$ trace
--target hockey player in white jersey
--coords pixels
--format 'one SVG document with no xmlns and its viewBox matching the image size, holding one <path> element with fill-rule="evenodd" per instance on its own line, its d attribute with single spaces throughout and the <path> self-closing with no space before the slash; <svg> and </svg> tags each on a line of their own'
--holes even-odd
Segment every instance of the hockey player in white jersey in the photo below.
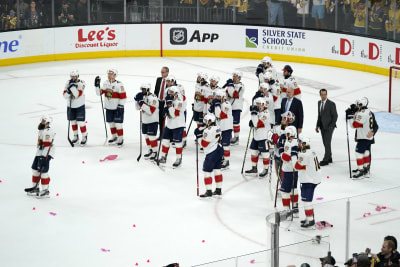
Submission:
<svg viewBox="0 0 400 267">
<path fill-rule="evenodd" d="M 321 176 L 319 162 L 318 158 L 316 154 L 311 148 L 310 139 L 300 134 L 298 140 L 298 158 L 296 163 L 294 167 L 296 171 L 297 169 L 300 184 L 301 192 L 301 198 L 304 205 L 306 219 L 301 221 L 301 227 L 310 229 L 314 227 L 315 223 L 313 205 L 312 205 L 314 194 L 315 189 L 317 185 L 321 183 Z"/>
<path fill-rule="evenodd" d="M 298 179 L 298 172 L 294 168 L 298 158 L 298 150 L 297 131 L 294 126 L 287 126 L 285 130 L 286 134 L 286 140 L 284 144 L 280 143 L 279 151 L 282 162 L 282 167 L 283 175 L 282 182 L 280 190 L 282 195 L 282 202 L 284 209 L 290 209 L 290 202 L 292 202 L 292 210 L 295 216 L 298 217 L 298 191 L 297 187 Z"/>
<path fill-rule="evenodd" d="M 264 83 L 267 83 L 269 86 L 268 92 L 272 97 L 273 102 L 271 106 L 269 106 L 270 110 L 270 114 L 273 106 L 274 120 L 270 120 L 275 124 L 273 125 L 279 125 L 281 121 L 281 115 L 280 117 L 281 107 L 281 102 L 282 100 L 281 95 L 281 91 L 280 86 L 278 80 L 274 79 L 271 73 L 268 72 L 264 74 Z M 271 117 L 272 119 L 272 114 Z"/>
<path fill-rule="evenodd" d="M 32 183 L 33 187 L 24 189 L 28 195 L 32 196 L 36 196 L 40 198 L 45 198 L 50 196 L 49 188 L 50 178 L 48 174 L 50 164 L 50 160 L 54 158 L 55 150 L 53 142 L 55 134 L 51 127 L 52 125 L 52 118 L 48 115 L 41 117 L 39 126 L 38 127 L 38 138 L 36 154 L 32 166 Z M 39 182 L 41 182 L 42 190 L 39 190 Z"/>
<path fill-rule="evenodd" d="M 261 61 L 261 64 L 258 65 L 256 71 L 256 75 L 259 80 L 259 84 L 260 83 L 264 82 L 264 78 L 263 75 L 267 73 L 270 73 L 274 79 L 277 79 L 277 75 L 276 70 L 272 65 L 272 60 L 269 56 L 265 56 Z"/>
<path fill-rule="evenodd" d="M 78 125 L 79 125 L 82 137 L 81 141 L 81 145 L 86 145 L 88 132 L 87 134 L 85 111 L 85 96 L 84 92 L 85 88 L 85 82 L 79 78 L 79 74 L 78 70 L 74 70 L 70 72 L 70 80 L 67 81 L 64 88 L 63 95 L 67 102 L 67 119 L 71 121 L 71 125 L 74 135 L 72 143 L 76 144 L 79 140 L 78 131 Z"/>
<path fill-rule="evenodd" d="M 140 110 L 142 118 L 142 133 L 144 136 L 147 146 L 149 150 L 144 156 L 145 159 L 155 160 L 157 155 L 157 149 L 158 145 L 157 138 L 157 134 L 159 118 L 159 104 L 157 96 L 151 93 L 151 84 L 142 84 L 140 87 L 141 92 L 140 92 L 134 97 L 135 101 L 135 106 L 137 110 Z"/>
<path fill-rule="evenodd" d="M 293 88 L 294 90 L 294 97 L 299 98 L 297 99 L 301 100 L 301 91 L 294 76 L 292 76 L 293 70 L 290 65 L 284 65 L 286 66 L 282 69 L 284 78 L 280 85 L 282 94 L 281 93 L 281 97 L 282 99 L 286 97 L 286 90 L 289 88 Z"/>
<path fill-rule="evenodd" d="M 177 86 L 173 86 L 168 89 L 168 94 L 166 100 L 165 116 L 167 117 L 166 127 L 164 128 L 162 140 L 162 155 L 158 162 L 161 164 L 165 164 L 167 160 L 167 156 L 169 151 L 171 141 L 175 143 L 176 153 L 176 160 L 173 164 L 174 169 L 175 168 L 180 166 L 182 162 L 182 155 L 183 145 L 182 143 L 183 133 L 185 126 L 185 114 L 186 106 L 182 96 L 178 87 Z"/>
<path fill-rule="evenodd" d="M 197 128 L 201 127 L 203 123 L 203 118 L 204 104 L 205 106 L 204 100 L 203 87 L 207 85 L 207 78 L 208 80 L 207 74 L 203 73 L 198 73 L 195 88 L 194 100 L 193 107 L 193 119 L 197 124 Z"/>
<path fill-rule="evenodd" d="M 217 124 L 221 130 L 221 142 L 224 152 L 224 156 L 223 161 L 221 166 L 222 170 L 227 169 L 230 165 L 229 161 L 230 157 L 230 142 L 232 134 L 233 126 L 232 107 L 229 101 L 227 101 L 227 95 L 225 89 L 218 89 L 216 92 L 216 97 L 213 102 L 213 104 L 210 108 L 213 112 L 216 118 Z"/>
<path fill-rule="evenodd" d="M 234 71 L 232 79 L 228 79 L 226 83 L 222 88 L 226 88 L 228 95 L 228 99 L 231 103 L 232 107 L 233 123 L 233 129 L 234 135 L 231 141 L 231 145 L 235 145 L 239 144 L 240 126 L 240 118 L 243 107 L 245 87 L 241 80 L 242 76 L 242 72 L 238 71 Z"/>
<path fill-rule="evenodd" d="M 206 114 L 210 113 L 210 106 L 212 105 L 213 101 L 215 98 L 216 92 L 220 89 L 219 85 L 218 87 L 219 77 L 214 75 L 210 77 L 210 81 L 209 86 L 204 88 L 204 97 L 205 103 L 203 111 L 203 115 L 205 116 Z"/>
<path fill-rule="evenodd" d="M 260 153 L 263 160 L 263 167 L 262 171 L 259 175 L 260 179 L 267 175 L 270 162 L 269 153 L 269 148 L 267 145 L 267 136 L 269 129 L 270 131 L 269 113 L 266 107 L 265 99 L 263 97 L 259 97 L 254 100 L 255 105 L 251 106 L 251 119 L 249 123 L 249 126 L 254 129 L 254 136 L 251 142 L 250 146 L 252 167 L 250 170 L 245 171 L 246 174 L 257 175 L 258 171 L 257 166 Z"/>
<path fill-rule="evenodd" d="M 205 128 L 203 132 L 199 129 L 195 129 L 195 134 L 197 138 L 201 138 L 200 144 L 204 149 L 206 156 L 203 165 L 204 178 L 204 182 L 206 187 L 206 192 L 199 197 L 203 198 L 212 197 L 213 195 L 220 196 L 222 195 L 222 186 L 223 178 L 221 170 L 221 165 L 223 154 L 223 149 L 219 142 L 221 138 L 221 130 L 216 124 L 215 116 L 211 112 L 204 117 Z M 216 186 L 214 193 L 212 191 L 212 175 L 214 175 Z"/>
<path fill-rule="evenodd" d="M 111 69 L 107 71 L 108 78 L 100 88 L 100 78 L 98 75 L 95 80 L 96 94 L 100 96 L 104 95 L 105 102 L 106 116 L 106 120 L 109 125 L 112 137 L 108 142 L 110 144 L 114 144 L 116 141 L 118 146 L 123 146 L 123 132 L 124 110 L 124 106 L 126 102 L 127 98 L 123 83 L 115 79 L 118 73 L 116 69 Z"/>
<path fill-rule="evenodd" d="M 370 154 L 371 145 L 374 139 L 374 118 L 372 112 L 368 108 L 368 99 L 365 97 L 356 100 L 356 106 L 357 110 L 350 120 L 350 124 L 352 128 L 356 129 L 356 141 L 357 143 L 355 151 L 357 164 L 357 168 L 358 172 L 353 175 L 353 178 L 369 177 L 370 163 L 371 159 Z"/>
</svg>

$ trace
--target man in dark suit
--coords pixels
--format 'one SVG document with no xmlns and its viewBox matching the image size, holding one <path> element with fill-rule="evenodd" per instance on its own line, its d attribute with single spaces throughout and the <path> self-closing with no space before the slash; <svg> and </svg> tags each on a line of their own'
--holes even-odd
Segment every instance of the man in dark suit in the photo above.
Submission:
<svg viewBox="0 0 400 267">
<path fill-rule="evenodd" d="M 161 77 L 157 77 L 154 93 L 158 97 L 159 101 L 159 124 L 160 134 L 161 136 L 161 131 L 164 125 L 162 124 L 164 124 L 162 120 L 163 118 L 164 102 L 166 94 L 165 90 L 167 87 L 166 79 L 169 74 L 169 68 L 164 66 L 161 70 Z"/>
<path fill-rule="evenodd" d="M 301 100 L 298 99 L 294 97 L 294 88 L 287 88 L 287 97 L 282 99 L 281 106 L 281 112 L 280 110 L 281 115 L 281 117 L 284 112 L 290 111 L 295 115 L 295 119 L 293 123 L 289 124 L 295 126 L 297 130 L 297 132 L 299 135 L 302 131 L 304 115 L 303 112 L 303 108 Z"/>
<path fill-rule="evenodd" d="M 327 98 L 327 89 L 320 89 L 320 95 L 321 99 L 318 103 L 318 119 L 316 125 L 316 129 L 315 129 L 317 133 L 321 131 L 322 138 L 325 149 L 325 153 L 323 159 L 320 163 L 321 166 L 325 166 L 332 162 L 331 142 L 333 133 L 336 126 L 337 119 L 338 117 L 335 103 Z"/>
</svg>

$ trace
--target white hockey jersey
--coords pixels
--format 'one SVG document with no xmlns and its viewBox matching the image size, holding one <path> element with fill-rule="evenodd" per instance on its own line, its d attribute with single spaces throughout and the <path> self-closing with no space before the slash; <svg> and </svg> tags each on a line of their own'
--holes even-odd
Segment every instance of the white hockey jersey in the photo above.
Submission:
<svg viewBox="0 0 400 267">
<path fill-rule="evenodd" d="M 255 115 L 251 115 L 251 119 L 253 123 L 254 127 L 254 140 L 259 141 L 268 139 L 267 138 L 267 134 L 270 129 L 269 113 L 267 109 L 263 111 L 257 113 L 259 114 Z"/>
<path fill-rule="evenodd" d="M 177 98 L 173 101 L 171 106 L 168 109 L 167 121 L 166 126 L 170 129 L 174 129 L 184 127 L 186 126 L 184 113 L 186 109 L 186 105 L 182 95 L 179 94 Z"/>
<path fill-rule="evenodd" d="M 204 108 L 204 102 L 203 87 L 199 84 L 201 83 L 196 83 L 195 87 L 194 102 L 194 111 L 199 112 L 203 112 Z"/>
<path fill-rule="evenodd" d="M 221 134 L 221 129 L 217 126 L 214 125 L 204 129 L 203 136 L 201 140 L 201 145 L 204 149 L 204 154 L 208 154 L 212 152 L 218 148 L 219 142 Z"/>
<path fill-rule="evenodd" d="M 71 106 L 72 108 L 76 108 L 80 107 L 85 104 L 85 96 L 84 92 L 85 88 L 85 83 L 83 80 L 79 80 L 75 83 L 73 83 L 73 86 L 69 89 L 72 93 L 72 95 L 68 94 L 67 90 L 70 85 L 70 81 L 69 79 L 66 83 L 63 93 L 64 98 L 67 100 L 67 106 L 70 107 L 70 99 L 72 96 L 72 101 Z"/>
<path fill-rule="evenodd" d="M 126 92 L 122 83 L 122 82 L 116 80 L 113 82 L 106 80 L 101 88 L 96 88 L 96 95 L 100 95 L 104 94 L 105 98 L 105 108 L 111 110 L 116 110 L 118 105 L 124 105 L 126 102 Z"/>
<path fill-rule="evenodd" d="M 274 84 L 269 86 L 274 103 L 274 109 L 280 109 L 281 107 L 282 98 L 281 97 L 281 90 L 279 84 L 279 82 L 277 82 Z"/>
<path fill-rule="evenodd" d="M 281 89 L 282 91 L 281 97 L 282 99 L 286 97 L 286 94 L 287 88 L 293 88 L 294 90 L 294 97 L 299 98 L 297 99 L 301 100 L 301 91 L 294 76 L 290 76 L 286 79 L 283 79 L 281 86 L 282 85 Z"/>
<path fill-rule="evenodd" d="M 269 122 L 270 124 L 274 124 L 275 120 L 275 113 L 274 111 L 275 109 L 273 97 L 271 93 L 268 93 L 264 98 L 266 102 L 267 106 L 267 109 L 269 113 L 269 118 L 268 116 Z"/>
<path fill-rule="evenodd" d="M 375 137 L 372 136 L 368 138 L 367 135 L 373 128 L 373 117 L 371 111 L 368 109 L 363 109 L 363 110 L 356 112 L 353 119 L 350 122 L 351 127 L 356 129 L 356 134 L 357 140 L 364 139 L 371 140 Z"/>
<path fill-rule="evenodd" d="M 215 98 L 215 95 L 216 91 L 220 89 L 220 87 L 212 88 L 209 86 L 206 88 L 204 88 L 204 99 L 205 104 L 203 109 L 203 113 L 206 114 L 210 113 L 209 110 L 210 107 L 212 103 Z"/>
<path fill-rule="evenodd" d="M 220 106 L 216 106 L 214 112 L 217 119 L 217 125 L 220 127 L 221 131 L 232 130 L 233 128 L 233 124 L 232 107 L 230 103 L 231 102 L 226 101 L 222 102 Z"/>
<path fill-rule="evenodd" d="M 141 107 L 139 106 L 137 102 L 135 102 L 135 106 L 137 110 L 142 110 L 142 122 L 145 124 L 153 123 L 155 122 L 159 122 L 159 104 L 158 97 L 153 94 L 149 94 L 151 95 L 146 95 L 142 98 L 144 102 Z"/>
<path fill-rule="evenodd" d="M 228 96 L 232 106 L 232 110 L 242 110 L 243 108 L 244 97 L 245 85 L 240 82 L 232 86 L 227 87 Z"/>
<path fill-rule="evenodd" d="M 259 81 L 260 83 L 264 83 L 265 82 L 264 78 L 264 74 L 268 72 L 272 74 L 272 79 L 276 80 L 278 79 L 276 69 L 272 66 L 270 67 L 269 67 L 263 70 L 263 72 L 259 74 Z"/>
<path fill-rule="evenodd" d="M 55 152 L 54 144 L 55 143 L 51 144 L 54 138 L 55 134 L 51 128 L 45 128 L 47 129 L 39 130 L 38 137 L 37 147 L 36 156 L 42 156 L 46 157 L 50 147 L 51 147 L 49 154 L 52 158 L 54 158 Z M 40 147 L 44 147 L 41 150 Z"/>
<path fill-rule="evenodd" d="M 279 151 L 281 156 L 282 162 L 282 170 L 285 172 L 293 172 L 294 168 L 295 165 L 297 161 L 298 147 L 298 140 L 296 139 L 289 140 L 287 139 L 282 148 L 281 146 Z"/>
<path fill-rule="evenodd" d="M 298 159 L 295 165 L 295 169 L 298 171 L 298 175 L 300 183 L 308 183 L 317 184 L 321 183 L 321 175 L 319 162 L 317 156 L 315 152 L 309 149 L 304 152 L 299 152 L 298 155 Z"/>
</svg>

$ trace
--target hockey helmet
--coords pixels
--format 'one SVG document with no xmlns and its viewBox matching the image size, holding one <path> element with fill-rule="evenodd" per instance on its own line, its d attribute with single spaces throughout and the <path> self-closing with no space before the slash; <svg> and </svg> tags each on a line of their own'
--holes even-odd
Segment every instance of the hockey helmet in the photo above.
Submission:
<svg viewBox="0 0 400 267">
<path fill-rule="evenodd" d="M 141 84 L 140 88 L 141 90 L 144 89 L 148 92 L 150 92 L 151 88 L 151 85 L 148 83 L 145 83 Z"/>
<path fill-rule="evenodd" d="M 297 132 L 296 127 L 292 126 L 288 126 L 287 128 L 286 126 L 285 132 L 287 136 L 296 138 L 297 136 Z"/>
<path fill-rule="evenodd" d="M 41 120 L 40 118 L 41 123 L 44 122 L 44 124 L 48 124 L 49 128 L 50 126 L 51 125 L 53 121 L 52 117 L 49 116 L 49 115 L 45 115 L 41 117 Z"/>
<path fill-rule="evenodd" d="M 79 76 L 79 71 L 77 70 L 73 70 L 70 72 L 70 76 L 71 78 L 74 77 L 78 78 Z"/>
<path fill-rule="evenodd" d="M 235 71 L 231 74 L 234 76 L 236 76 L 240 79 L 241 79 L 243 74 L 242 73 L 241 71 Z"/>
<path fill-rule="evenodd" d="M 179 90 L 179 93 L 183 95 L 185 95 L 185 90 L 183 86 L 184 85 L 179 84 L 177 85 L 176 85 Z"/>
<path fill-rule="evenodd" d="M 261 89 L 269 89 L 269 85 L 266 83 L 261 83 L 260 86 Z"/>
<path fill-rule="evenodd" d="M 115 69 L 109 69 L 108 71 L 107 69 L 107 74 L 111 73 L 115 75 L 114 76 L 115 78 L 118 74 L 118 71 Z"/>
<path fill-rule="evenodd" d="M 269 80 L 273 79 L 273 75 L 272 72 L 268 71 L 263 74 L 263 79 L 265 80 Z"/>
<path fill-rule="evenodd" d="M 363 97 L 361 98 L 356 100 L 356 105 L 359 106 L 363 107 L 367 107 L 369 102 L 367 97 Z"/>
<path fill-rule="evenodd" d="M 213 74 L 210 78 L 210 81 L 215 81 L 215 83 L 217 83 L 221 80 L 220 79 L 218 76 L 214 75 Z"/>
<path fill-rule="evenodd" d="M 257 104 L 255 105 L 259 104 L 265 106 L 266 104 L 266 102 L 264 98 L 262 97 L 258 97 L 254 100 L 254 104 Z"/>
<path fill-rule="evenodd" d="M 172 75 L 168 75 L 167 78 L 164 79 L 167 81 L 176 81 L 175 77 Z"/>
<path fill-rule="evenodd" d="M 290 73 L 293 73 L 293 70 L 291 66 L 289 65 L 285 65 L 283 69 L 282 70 L 282 71 L 286 71 Z"/>
<path fill-rule="evenodd" d="M 199 77 L 200 77 L 200 81 L 202 82 L 206 82 L 208 79 L 208 75 L 207 74 L 202 72 Z"/>
<path fill-rule="evenodd" d="M 204 117 L 203 121 L 204 123 L 209 125 L 210 124 L 214 123 L 216 119 L 214 114 L 210 113 L 209 113 Z"/>
<path fill-rule="evenodd" d="M 179 90 L 178 86 L 173 86 L 168 89 L 168 93 L 172 94 L 173 95 L 181 94 L 180 93 L 180 88 Z"/>
<path fill-rule="evenodd" d="M 309 147 L 311 146 L 311 143 L 310 138 L 309 138 L 302 134 L 299 134 L 298 139 L 299 143 L 304 144 Z"/>
<path fill-rule="evenodd" d="M 294 112 L 288 111 L 286 112 L 281 115 L 282 116 L 282 120 L 283 118 L 286 122 L 291 123 L 295 121 L 295 115 L 292 113 Z"/>
<path fill-rule="evenodd" d="M 268 63 L 271 65 L 272 64 L 272 60 L 269 56 L 265 56 L 262 60 L 261 62 L 265 64 Z"/>
</svg>

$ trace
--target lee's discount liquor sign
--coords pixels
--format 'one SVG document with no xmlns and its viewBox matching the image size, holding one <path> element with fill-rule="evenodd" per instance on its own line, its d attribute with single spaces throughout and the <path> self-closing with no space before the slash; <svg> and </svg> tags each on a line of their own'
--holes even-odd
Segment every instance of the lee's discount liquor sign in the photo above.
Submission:
<svg viewBox="0 0 400 267">
<path fill-rule="evenodd" d="M 75 43 L 75 48 L 103 47 L 106 48 L 113 47 L 117 47 L 119 43 L 116 40 L 116 30 L 112 26 L 108 26 L 103 29 L 96 30 L 89 28 L 79 28 L 77 31 L 77 41 L 79 41 Z"/>
</svg>

